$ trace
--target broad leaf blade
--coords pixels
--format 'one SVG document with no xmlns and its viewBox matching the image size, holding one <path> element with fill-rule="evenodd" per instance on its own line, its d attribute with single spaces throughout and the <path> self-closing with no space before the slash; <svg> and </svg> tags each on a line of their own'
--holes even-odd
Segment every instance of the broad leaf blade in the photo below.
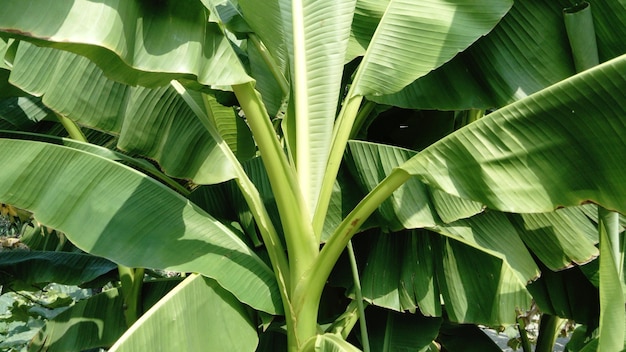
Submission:
<svg viewBox="0 0 626 352">
<path fill-rule="evenodd" d="M 198 275 L 192 274 L 141 317 L 112 347 L 109 351 L 168 350 L 200 351 L 208 348 L 223 351 L 254 351 L 258 342 L 256 330 L 249 318 L 244 306 L 214 281 Z"/>
<path fill-rule="evenodd" d="M 46 143 L 16 140 L 0 139 L 0 146 L 5 152 L 0 157 L 0 164 L 7 165 L 0 174 L 0 201 L 33 211 L 40 222 L 65 232 L 69 239 L 81 249 L 130 267 L 149 267 L 187 272 L 198 272 L 214 278 L 241 300 L 258 309 L 275 314 L 281 310 L 280 296 L 272 270 L 259 258 L 230 230 L 184 198 L 157 182 L 129 168 L 92 154 Z M 89 226 L 85 226 L 84 219 L 89 219 Z"/>
<path fill-rule="evenodd" d="M 491 208 L 512 212 L 547 212 L 559 207 L 594 202 L 613 210 L 626 212 L 621 195 L 626 194 L 626 184 L 622 181 L 626 168 L 622 161 L 626 159 L 626 145 L 621 135 L 626 126 L 626 105 L 621 93 L 626 87 L 626 56 L 622 56 L 550 87 L 495 112 L 437 142 L 400 167 L 432 185 L 452 194 L 484 203 Z"/>
</svg>

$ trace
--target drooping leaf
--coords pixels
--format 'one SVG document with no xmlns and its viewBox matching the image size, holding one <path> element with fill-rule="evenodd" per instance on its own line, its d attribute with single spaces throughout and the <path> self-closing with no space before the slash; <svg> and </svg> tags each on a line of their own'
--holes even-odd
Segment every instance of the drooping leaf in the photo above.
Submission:
<svg viewBox="0 0 626 352">
<path fill-rule="evenodd" d="M 516 307 L 523 310 L 530 307 L 531 297 L 525 288 L 526 282 L 520 282 L 515 272 L 507 265 L 503 265 L 502 259 L 474 249 L 452 239 L 444 239 L 440 250 L 442 254 L 442 261 L 438 274 L 440 288 L 444 302 L 456 302 L 445 306 L 450 320 L 454 322 L 467 322 L 488 324 L 513 324 L 517 316 Z"/>
<path fill-rule="evenodd" d="M 376 97 L 368 97 L 380 103 L 410 108 L 431 109 L 448 109 L 489 108 L 500 107 L 525 97 L 574 74 L 574 66 L 569 44 L 563 24 L 563 9 L 573 4 L 567 1 L 542 0 L 529 2 L 516 2 L 509 12 L 490 34 L 440 68 L 417 80 L 398 93 Z M 626 22 L 625 4 L 617 0 L 593 2 L 593 15 L 600 61 L 606 61 L 626 53 L 626 44 L 616 39 L 626 34 L 625 27 L 618 24 Z M 371 17 L 376 14 L 368 13 Z"/>
<path fill-rule="evenodd" d="M 11 1 L 5 4 L 0 15 L 0 32 L 33 41 L 38 44 L 71 51 L 87 57 L 97 63 L 109 76 L 127 84 L 153 86 L 166 85 L 171 79 L 182 78 L 193 79 L 204 85 L 230 85 L 251 81 L 240 64 L 230 44 L 219 28 L 218 24 L 208 21 L 208 12 L 198 0 L 182 3 L 166 0 L 154 5 L 149 2 L 122 2 L 111 0 L 99 2 L 83 1 L 58 1 L 53 3 L 39 0 Z M 39 11 L 28 11 L 35 7 Z"/>
<path fill-rule="evenodd" d="M 623 277 L 620 273 L 623 268 L 623 244 L 619 244 L 623 239 L 618 230 L 618 214 L 599 208 L 599 215 L 600 220 L 598 225 L 600 253 L 599 262 L 599 299 L 600 303 L 599 326 L 598 330 L 599 340 L 598 350 L 623 350 L 626 345 L 625 335 L 626 319 Z"/>
<path fill-rule="evenodd" d="M 484 203 L 491 208 L 512 212 L 549 212 L 559 207 L 579 205 L 590 201 L 621 212 L 626 212 L 621 197 L 626 191 L 622 176 L 626 170 L 621 161 L 626 158 L 624 140 L 621 135 L 626 123 L 625 105 L 620 92 L 626 88 L 626 56 L 622 56 L 552 86 L 495 112 L 450 135 L 421 152 L 403 165 L 402 169 L 432 185 L 454 195 Z"/>
<path fill-rule="evenodd" d="M 383 235 L 377 238 L 364 269 L 362 283 L 364 296 L 373 304 L 396 310 L 414 310 L 416 303 L 423 314 L 441 316 L 440 297 L 442 293 L 450 320 L 461 322 L 478 322 L 490 324 L 514 323 L 516 315 L 515 307 L 529 307 L 530 301 L 526 287 L 527 283 L 539 276 L 539 271 L 515 230 L 504 214 L 490 212 L 447 224 L 428 228 L 444 236 L 442 240 L 432 232 L 420 231 Z"/>
<path fill-rule="evenodd" d="M 69 285 L 80 285 L 93 280 L 117 268 L 116 264 L 108 260 L 87 254 L 66 252 L 20 251 L 5 251 L 0 257 L 0 272 L 2 272 L 1 285 L 10 286 L 11 281 L 18 280 L 22 283 L 31 284 L 59 283 Z"/>
<path fill-rule="evenodd" d="M 430 316 L 441 316 L 441 302 L 439 298 L 440 294 L 435 271 L 435 266 L 439 255 L 435 253 L 430 235 L 424 231 L 412 231 L 408 233 L 399 233 L 380 235 L 376 237 L 365 262 L 362 277 L 362 290 L 364 298 L 374 305 L 398 311 L 408 310 L 414 312 L 418 306 L 422 314 Z"/>
<path fill-rule="evenodd" d="M 40 222 L 64 232 L 73 243 L 83 250 L 127 266 L 157 268 L 178 271 L 199 272 L 213 278 L 243 301 L 256 308 L 272 313 L 281 311 L 280 294 L 271 269 L 259 258 L 229 229 L 181 196 L 142 174 L 122 165 L 89 153 L 47 143 L 5 139 L 0 139 L 1 148 L 7 152 L 0 154 L 0 164 L 7 165 L 0 174 L 0 201 L 32 211 Z M 89 218 L 89 227 L 83 222 Z"/>
<path fill-rule="evenodd" d="M 201 351 L 207 348 L 225 351 L 254 351 L 258 343 L 258 339 L 255 327 L 249 318 L 244 306 L 233 296 L 214 281 L 198 275 L 193 274 L 171 291 L 149 310 L 111 347 L 110 351 L 167 350 Z"/>
<path fill-rule="evenodd" d="M 187 104 L 171 86 L 153 89 L 127 86 L 107 79 L 99 68 L 87 59 L 74 54 L 47 48 L 40 48 L 27 43 L 20 43 L 11 76 L 11 81 L 29 93 L 41 96 L 44 104 L 81 125 L 119 135 L 117 147 L 128 152 L 143 155 L 158 161 L 167 174 L 175 177 L 191 179 L 200 184 L 221 182 L 235 177 L 231 166 L 231 162 L 212 135 L 207 131 Z"/>
</svg>

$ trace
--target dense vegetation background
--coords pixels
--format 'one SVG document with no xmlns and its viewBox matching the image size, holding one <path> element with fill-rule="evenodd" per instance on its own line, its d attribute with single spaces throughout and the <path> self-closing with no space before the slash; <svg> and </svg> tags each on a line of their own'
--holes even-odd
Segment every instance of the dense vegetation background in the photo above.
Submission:
<svg viewBox="0 0 626 352">
<path fill-rule="evenodd" d="M 360 350 L 481 351 L 500 350 L 481 328 L 517 329 L 520 337 L 511 341 L 524 350 L 550 351 L 559 332 L 573 330 L 568 351 L 622 351 L 626 335 L 623 222 L 625 196 L 626 58 L 626 4 L 619 0 L 597 2 L 484 0 L 477 1 L 333 0 L 72 1 L 6 0 L 0 2 L 0 196 L 2 202 L 0 269 L 0 348 L 11 350 L 206 350 Z M 540 313 L 538 336 L 528 334 L 526 327 Z"/>
</svg>

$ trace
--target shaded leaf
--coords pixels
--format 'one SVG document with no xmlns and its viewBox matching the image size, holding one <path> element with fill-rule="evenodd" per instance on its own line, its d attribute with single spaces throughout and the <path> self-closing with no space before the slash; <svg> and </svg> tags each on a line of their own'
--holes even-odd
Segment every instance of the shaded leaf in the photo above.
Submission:
<svg viewBox="0 0 626 352">
<path fill-rule="evenodd" d="M 2 274 L 1 285 L 9 285 L 14 279 L 29 284 L 38 284 L 54 282 L 69 285 L 80 285 L 93 280 L 100 276 L 108 273 L 117 268 L 116 264 L 108 260 L 87 254 L 66 252 L 19 251 L 4 251 L 0 257 L 0 270 Z"/>
<path fill-rule="evenodd" d="M 368 324 L 371 329 L 370 338 L 371 346 L 373 351 L 430 351 L 430 345 L 437 336 L 442 320 L 441 318 L 436 318 L 426 317 L 418 313 L 414 314 L 385 311 L 380 309 L 366 311 Z"/>
<path fill-rule="evenodd" d="M 516 226 L 521 238 L 537 257 L 552 270 L 559 270 L 574 264 L 584 264 L 595 258 L 599 253 L 595 245 L 597 241 L 593 241 L 588 237 L 597 236 L 597 230 L 578 208 L 566 208 L 549 213 L 511 215 L 512 223 Z"/>
<path fill-rule="evenodd" d="M 476 325 L 470 324 L 454 324 L 447 321 L 444 321 L 440 329 L 437 339 L 448 351 L 482 352 L 501 352 L 502 350 L 497 344 Z"/>
</svg>

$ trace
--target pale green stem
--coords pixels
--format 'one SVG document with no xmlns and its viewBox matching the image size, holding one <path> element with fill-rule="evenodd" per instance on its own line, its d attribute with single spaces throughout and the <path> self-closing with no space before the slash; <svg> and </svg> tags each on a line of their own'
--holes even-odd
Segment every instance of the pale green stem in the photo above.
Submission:
<svg viewBox="0 0 626 352">
<path fill-rule="evenodd" d="M 359 319 L 359 308 L 356 300 L 352 300 L 348 305 L 344 313 L 339 316 L 333 323 L 326 332 L 328 333 L 339 334 L 345 339 L 346 339 Z"/>
<path fill-rule="evenodd" d="M 368 117 L 372 110 L 376 107 L 377 103 L 370 101 L 366 101 L 360 109 L 355 117 L 355 121 L 350 134 L 349 139 L 355 138 L 358 133 L 363 127 Z"/>
<path fill-rule="evenodd" d="M 362 294 L 358 268 L 354 251 L 351 240 L 348 243 L 347 247 L 355 288 L 356 300 L 360 317 L 359 321 L 363 347 L 363 352 L 369 352 L 370 350 L 369 340 L 363 302 L 363 296 Z"/>
<path fill-rule="evenodd" d="M 542 314 L 539 327 L 539 332 L 536 346 L 535 348 L 535 352 L 549 352 L 553 351 L 554 346 L 562 325 L 565 320 L 558 317 L 558 316 L 547 314 Z"/>
<path fill-rule="evenodd" d="M 319 304 L 323 289 L 332 269 L 351 238 L 366 220 L 390 195 L 410 178 L 409 174 L 401 169 L 395 169 L 365 197 L 342 222 L 333 233 L 321 251 L 311 270 L 307 272 L 301 281 L 297 283 L 292 298 L 298 324 L 306 324 L 305 332 L 315 331 Z"/>
<path fill-rule="evenodd" d="M 293 170 L 288 163 L 260 97 L 254 89 L 251 83 L 234 85 L 233 88 L 241 107 L 244 111 L 251 130 L 259 148 L 262 159 L 269 178 L 271 187 L 276 199 L 278 210 L 282 221 L 289 258 L 291 292 L 314 262 L 319 253 L 318 251 L 319 243 L 314 235 L 309 216 Z M 291 304 L 293 324 L 288 334 L 288 349 L 297 350 L 302 343 L 316 334 L 316 315 L 313 319 L 312 326 L 297 317 L 298 306 L 292 299 Z"/>
<path fill-rule="evenodd" d="M 271 187 L 276 199 L 278 210 L 282 221 L 289 258 L 291 274 L 291 282 L 296 283 L 304 272 L 308 270 L 317 256 L 319 243 L 315 237 L 302 195 L 298 186 L 294 170 L 289 165 L 260 97 L 254 89 L 251 83 L 234 85 L 233 89 L 244 112 L 251 130 L 259 148 L 262 159 L 269 178 Z"/>
<path fill-rule="evenodd" d="M 70 137 L 75 140 L 83 142 L 87 142 L 87 139 L 84 134 L 80 128 L 75 122 L 68 118 L 60 114 L 55 112 L 56 117 L 68 133 Z"/>
<path fill-rule="evenodd" d="M 182 85 L 176 81 L 172 81 L 172 85 L 195 113 L 199 120 L 211 135 L 218 143 L 218 145 L 229 159 L 237 175 L 236 182 L 241 191 L 244 198 L 254 217 L 260 233 L 267 250 L 279 286 L 285 312 L 287 318 L 288 326 L 292 324 L 291 320 L 292 312 L 289 296 L 290 279 L 289 266 L 285 252 L 279 237 L 269 216 L 258 191 L 241 166 L 236 157 L 228 147 L 213 124 L 212 124 L 208 115 L 193 99 Z"/>
<path fill-rule="evenodd" d="M 252 213 L 266 248 L 280 287 L 286 315 L 289 316 L 291 309 L 289 301 L 290 274 L 288 261 L 283 246 L 266 209 L 264 206 L 260 195 L 248 177 L 239 177 L 236 181 Z"/>
<path fill-rule="evenodd" d="M 283 74 L 273 58 L 270 54 L 265 46 L 259 39 L 255 34 L 251 33 L 248 37 L 253 44 L 261 55 L 262 58 L 278 84 L 284 97 L 289 94 L 289 85 Z"/>
<path fill-rule="evenodd" d="M 135 323 L 141 314 L 141 290 L 143 282 L 144 270 L 143 268 L 132 268 L 120 265 L 118 265 L 118 269 L 120 277 L 121 287 L 123 299 L 123 308 L 126 323 L 128 327 Z"/>
<path fill-rule="evenodd" d="M 363 98 L 362 96 L 351 96 L 351 91 L 349 91 L 347 100 L 345 101 L 340 112 L 334 129 L 330 155 L 327 164 L 327 168 L 325 172 L 318 200 L 313 219 L 313 228 L 318 240 L 320 240 L 334 185 L 344 154 L 345 149 L 351 133 L 353 125 Z"/>
</svg>

